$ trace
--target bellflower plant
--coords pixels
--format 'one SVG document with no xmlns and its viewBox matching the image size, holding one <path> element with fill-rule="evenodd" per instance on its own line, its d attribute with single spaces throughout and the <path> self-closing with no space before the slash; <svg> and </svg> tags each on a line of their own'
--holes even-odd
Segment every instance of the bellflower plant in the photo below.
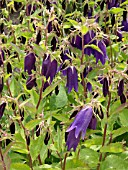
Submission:
<svg viewBox="0 0 128 170">
<path fill-rule="evenodd" d="M 71 125 L 66 132 L 69 132 L 66 144 L 68 147 L 68 152 L 72 147 L 74 150 L 75 151 L 81 137 L 82 137 L 83 140 L 86 134 L 86 131 L 91 121 L 91 127 L 95 128 L 95 125 L 92 125 L 93 123 L 96 124 L 96 121 L 92 121 L 92 123 L 91 120 L 92 120 L 93 112 L 93 110 L 91 106 L 87 106 L 85 107 L 79 112 L 78 113 L 76 116 L 74 121 Z"/>
</svg>

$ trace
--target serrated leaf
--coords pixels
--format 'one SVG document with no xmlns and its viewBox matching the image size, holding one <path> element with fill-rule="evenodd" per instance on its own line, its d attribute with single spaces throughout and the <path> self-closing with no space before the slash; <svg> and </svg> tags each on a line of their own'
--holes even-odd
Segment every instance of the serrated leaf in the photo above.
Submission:
<svg viewBox="0 0 128 170">
<path fill-rule="evenodd" d="M 113 129 L 112 135 L 113 133 L 113 138 L 114 138 L 123 134 L 127 132 L 128 132 L 128 126 L 126 127 L 122 127 L 118 129 L 114 130 Z"/>
<path fill-rule="evenodd" d="M 41 149 L 44 144 L 42 141 L 43 141 L 44 137 L 42 136 L 40 136 L 34 140 L 32 140 L 30 147 L 30 152 L 32 159 L 32 161 L 34 161 L 40 153 Z"/>
<path fill-rule="evenodd" d="M 128 164 L 127 159 L 126 161 L 119 157 L 119 156 L 114 155 L 110 155 L 104 160 L 106 161 L 101 162 L 100 169 L 101 170 L 127 170 Z"/>
<path fill-rule="evenodd" d="M 65 88 L 61 85 L 59 88 L 59 93 L 56 97 L 56 99 L 55 103 L 57 108 L 61 108 L 65 106 L 66 105 L 68 100 L 65 90 Z"/>
<path fill-rule="evenodd" d="M 111 143 L 107 146 L 103 146 L 100 150 L 100 152 L 105 153 L 109 152 L 110 153 L 119 153 L 124 151 L 123 146 L 121 143 Z"/>
<path fill-rule="evenodd" d="M 11 170 L 30 170 L 30 167 L 28 165 L 21 163 L 12 163 L 10 169 Z"/>
<path fill-rule="evenodd" d="M 27 130 L 31 130 L 35 128 L 36 126 L 42 122 L 42 120 L 40 119 L 34 119 L 36 120 L 32 120 L 28 122 L 25 126 L 25 127 Z"/>
<path fill-rule="evenodd" d="M 128 109 L 125 109 L 121 111 L 119 115 L 120 120 L 122 125 L 125 126 L 127 126 L 128 128 Z"/>
</svg>

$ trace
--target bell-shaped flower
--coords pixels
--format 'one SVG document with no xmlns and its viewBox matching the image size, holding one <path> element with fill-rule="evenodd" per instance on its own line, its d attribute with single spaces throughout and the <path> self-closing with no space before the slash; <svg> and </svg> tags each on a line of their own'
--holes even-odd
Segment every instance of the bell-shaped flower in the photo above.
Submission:
<svg viewBox="0 0 128 170">
<path fill-rule="evenodd" d="M 68 93 L 70 93 L 73 87 L 76 92 L 78 91 L 78 76 L 76 68 L 73 66 L 71 66 L 67 68 L 67 83 L 66 87 L 68 88 Z"/>
<path fill-rule="evenodd" d="M 26 15 L 29 16 L 34 13 L 36 9 L 36 5 L 28 4 L 26 7 Z"/>
<path fill-rule="evenodd" d="M 109 86 L 107 78 L 105 76 L 103 83 L 103 94 L 105 98 L 109 92 Z"/>
<path fill-rule="evenodd" d="M 0 49 L 0 66 L 3 65 L 4 57 L 4 51 Z"/>
<path fill-rule="evenodd" d="M 54 77 L 55 77 L 57 70 L 57 61 L 54 59 L 51 63 L 51 60 L 50 55 L 47 55 L 42 64 L 42 75 L 46 77 L 47 80 L 50 76 L 50 84 L 52 82 Z"/>
<path fill-rule="evenodd" d="M 78 113 L 76 116 L 74 121 L 71 125 L 66 132 L 69 132 L 66 144 L 68 147 L 68 152 L 72 147 L 74 150 L 75 151 L 81 137 L 82 135 L 82 139 L 84 139 L 86 132 L 87 129 L 91 121 L 93 114 L 93 110 L 91 106 L 87 106 L 84 108 L 79 112 Z"/>
<path fill-rule="evenodd" d="M 126 98 L 124 94 L 123 93 L 120 97 L 121 104 L 126 103 Z"/>
<path fill-rule="evenodd" d="M 93 115 L 88 127 L 90 129 L 91 129 L 95 130 L 97 125 L 97 120 L 95 116 Z"/>
<path fill-rule="evenodd" d="M 124 80 L 123 79 L 119 82 L 118 87 L 118 94 L 120 97 L 123 93 L 124 89 Z"/>
<path fill-rule="evenodd" d="M 3 77 L 1 78 L 0 79 L 0 94 L 2 92 L 4 85 Z"/>
<path fill-rule="evenodd" d="M 30 53 L 25 57 L 24 66 L 24 70 L 26 73 L 27 71 L 30 76 L 32 74 L 32 70 L 34 70 L 35 72 L 36 68 L 35 66 L 36 58 L 34 54 L 35 53 Z"/>
<path fill-rule="evenodd" d="M 87 82 L 87 89 L 90 93 L 92 90 L 92 84 L 89 82 Z"/>
<path fill-rule="evenodd" d="M 103 41 L 98 41 L 98 44 L 97 44 L 100 50 L 101 50 L 101 52 L 97 51 L 97 50 L 94 50 L 94 53 L 93 54 L 94 54 L 94 56 L 96 58 L 96 63 L 98 63 L 98 60 L 100 60 L 103 66 L 108 58 L 107 53 L 106 53 L 106 47 Z M 102 53 L 101 52 L 102 52 Z"/>
<path fill-rule="evenodd" d="M 2 118 L 6 105 L 6 103 L 4 101 L 0 106 L 0 120 Z"/>
<path fill-rule="evenodd" d="M 29 91 L 30 90 L 35 86 L 37 85 L 36 80 L 36 78 L 34 78 L 31 76 L 29 76 L 28 80 L 27 78 L 26 87 Z"/>
</svg>

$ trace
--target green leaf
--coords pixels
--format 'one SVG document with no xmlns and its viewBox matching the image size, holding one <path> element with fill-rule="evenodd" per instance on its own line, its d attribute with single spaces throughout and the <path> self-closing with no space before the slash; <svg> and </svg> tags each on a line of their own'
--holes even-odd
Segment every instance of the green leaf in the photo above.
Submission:
<svg viewBox="0 0 128 170">
<path fill-rule="evenodd" d="M 10 43 L 14 50 L 22 57 L 25 55 L 23 51 L 22 50 L 21 51 L 19 47 L 12 43 Z"/>
<path fill-rule="evenodd" d="M 30 147 L 30 152 L 32 159 L 32 161 L 34 161 L 40 153 L 41 149 L 44 144 L 42 141 L 44 140 L 44 138 L 42 134 L 41 136 L 40 136 L 34 140 L 32 140 Z"/>
<path fill-rule="evenodd" d="M 85 146 L 87 147 L 91 147 L 93 145 L 102 145 L 102 137 L 97 137 L 95 136 L 94 138 L 86 140 L 84 143 Z"/>
<path fill-rule="evenodd" d="M 65 90 L 65 88 L 61 85 L 59 88 L 59 93 L 56 97 L 56 99 L 55 103 L 57 108 L 61 108 L 65 106 L 66 105 L 68 100 Z"/>
<path fill-rule="evenodd" d="M 33 88 L 30 92 L 32 103 L 36 108 L 36 104 L 37 105 L 39 99 L 39 95 L 37 93 Z"/>
<path fill-rule="evenodd" d="M 82 27 L 81 25 L 81 31 L 83 35 L 87 33 L 88 31 L 88 26 L 87 28 L 84 24 Z"/>
<path fill-rule="evenodd" d="M 32 120 L 28 122 L 25 126 L 25 127 L 27 130 L 31 130 L 35 128 L 36 126 L 42 122 L 42 120 L 40 119 L 34 119 L 36 120 Z"/>
<path fill-rule="evenodd" d="M 61 81 L 60 80 L 55 83 L 46 88 L 47 89 L 43 92 L 42 97 L 44 98 L 55 89 L 56 86 L 60 84 Z"/>
<path fill-rule="evenodd" d="M 126 159 L 126 161 L 122 159 L 118 156 L 114 155 L 110 155 L 105 159 L 106 160 L 102 162 L 100 168 L 100 170 L 127 170 L 128 166 L 128 163 Z"/>
<path fill-rule="evenodd" d="M 128 109 L 125 109 L 121 111 L 119 115 L 120 120 L 122 125 L 124 126 L 128 126 Z"/>
<path fill-rule="evenodd" d="M 12 76 L 10 85 L 10 89 L 12 94 L 12 96 L 16 97 L 19 93 L 20 92 L 20 88 L 19 84 L 14 77 L 15 76 Z"/>
<path fill-rule="evenodd" d="M 34 51 L 40 57 L 44 55 L 44 53 L 46 52 L 46 47 L 44 46 L 41 47 L 41 46 L 38 45 L 37 44 L 33 44 Z M 43 47 L 43 48 L 42 48 Z"/>
<path fill-rule="evenodd" d="M 103 146 L 100 150 L 100 152 L 104 153 L 108 152 L 113 153 L 119 153 L 124 151 L 123 146 L 121 143 L 111 143 L 107 146 Z"/>
<path fill-rule="evenodd" d="M 80 27 L 79 22 L 76 21 L 68 18 L 67 20 L 71 23 L 74 27 L 75 28 L 79 30 L 80 30 Z"/>
<path fill-rule="evenodd" d="M 114 138 L 123 134 L 127 132 L 128 132 L 128 126 L 126 127 L 122 127 L 118 129 L 114 130 L 113 129 L 112 135 L 113 133 L 113 138 Z"/>
<path fill-rule="evenodd" d="M 21 163 L 12 163 L 10 169 L 11 170 L 30 170 L 30 167 L 28 165 Z"/>
<path fill-rule="evenodd" d="M 92 170 L 92 168 L 96 168 L 99 160 L 99 153 L 93 150 L 88 148 L 83 148 L 85 149 L 81 149 L 79 156 L 79 158 L 83 160 L 84 162 L 88 164 L 88 165 Z"/>
<path fill-rule="evenodd" d="M 110 11 L 110 13 L 117 14 L 124 11 L 124 9 L 115 7 L 114 7 L 108 11 Z"/>
</svg>

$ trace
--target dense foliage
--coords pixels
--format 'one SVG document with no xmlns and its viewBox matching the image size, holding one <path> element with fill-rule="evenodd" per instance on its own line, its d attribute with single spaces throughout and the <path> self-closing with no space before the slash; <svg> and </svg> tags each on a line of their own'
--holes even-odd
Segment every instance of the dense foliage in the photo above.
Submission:
<svg viewBox="0 0 128 170">
<path fill-rule="evenodd" d="M 128 170 L 128 65 L 128 0 L 48 0 L 1 0 L 0 3 L 0 170 L 82 170 L 108 170 L 112 169 L 121 170 Z"/>
</svg>

